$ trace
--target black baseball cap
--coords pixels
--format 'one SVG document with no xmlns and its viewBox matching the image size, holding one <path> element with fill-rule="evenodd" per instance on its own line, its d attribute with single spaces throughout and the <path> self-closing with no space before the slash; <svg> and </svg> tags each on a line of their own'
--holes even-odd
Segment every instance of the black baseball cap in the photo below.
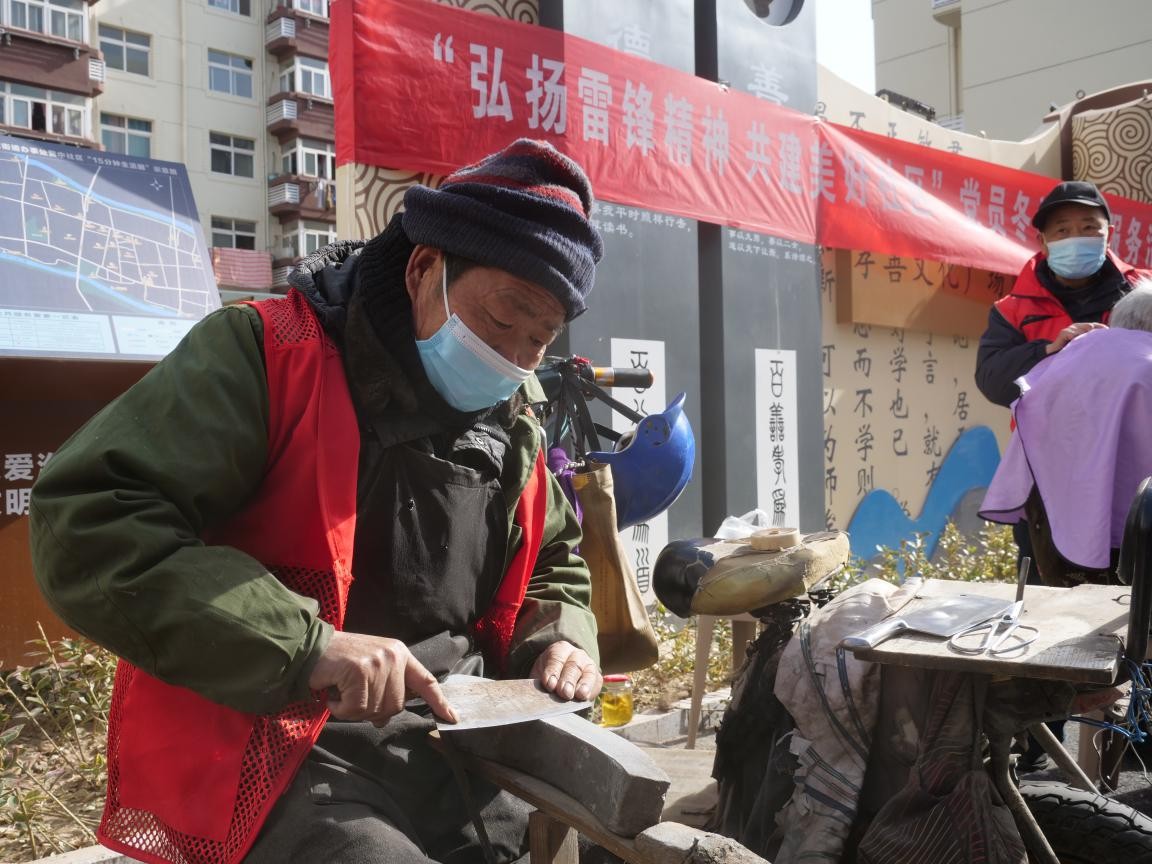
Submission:
<svg viewBox="0 0 1152 864">
<path fill-rule="evenodd" d="M 1041 202 L 1032 219 L 1032 224 L 1038 231 L 1043 231 L 1048 216 L 1054 208 L 1067 204 L 1077 204 L 1097 207 L 1103 210 L 1106 220 L 1111 221 L 1109 208 L 1103 196 L 1093 183 L 1085 181 L 1064 181 L 1053 188 Z"/>
</svg>

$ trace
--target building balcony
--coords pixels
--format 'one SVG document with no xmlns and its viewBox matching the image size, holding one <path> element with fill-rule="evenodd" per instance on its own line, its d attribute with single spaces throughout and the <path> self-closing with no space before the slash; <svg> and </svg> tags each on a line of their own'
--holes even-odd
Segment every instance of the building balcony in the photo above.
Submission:
<svg viewBox="0 0 1152 864">
<path fill-rule="evenodd" d="M 962 4 L 961 0 L 930 0 L 933 17 L 938 22 L 950 27 L 955 27 L 960 26 L 961 20 L 961 8 Z"/>
<path fill-rule="evenodd" d="M 268 132 L 276 137 L 281 144 L 290 139 L 301 137 L 334 142 L 334 106 L 332 101 L 306 94 L 281 92 L 270 98 L 266 110 L 266 121 Z"/>
<path fill-rule="evenodd" d="M 328 55 L 329 37 L 329 23 L 327 19 L 306 13 L 292 7 L 282 5 L 273 9 L 266 21 L 265 42 L 267 51 L 282 60 L 298 54 L 326 60 Z"/>
<path fill-rule="evenodd" d="M 91 149 L 100 149 L 100 143 L 93 138 L 72 136 L 18 126 L 4 124 L 0 124 L 0 134 L 56 144 L 62 144 Z"/>
<path fill-rule="evenodd" d="M 264 251 L 214 247 L 210 250 L 214 274 L 219 288 L 237 290 L 269 291 L 273 283 L 270 253 Z"/>
<path fill-rule="evenodd" d="M 278 217 L 282 223 L 302 220 L 335 222 L 335 181 L 319 178 L 307 178 L 294 175 L 281 175 L 269 179 L 267 197 L 268 211 Z"/>
<path fill-rule="evenodd" d="M 960 114 L 940 116 L 935 119 L 936 124 L 947 129 L 958 132 L 965 132 L 964 114 Z"/>
<path fill-rule="evenodd" d="M 102 53 L 88 44 L 35 31 L 3 26 L 0 30 L 0 79 L 8 80 L 52 90 L 58 90 L 92 97 L 100 95 L 104 89 L 105 66 Z"/>
<path fill-rule="evenodd" d="M 292 256 L 285 257 L 275 257 L 272 261 L 272 284 L 274 289 L 285 289 L 289 284 L 288 280 L 291 273 L 300 262 L 305 259 Z"/>
</svg>

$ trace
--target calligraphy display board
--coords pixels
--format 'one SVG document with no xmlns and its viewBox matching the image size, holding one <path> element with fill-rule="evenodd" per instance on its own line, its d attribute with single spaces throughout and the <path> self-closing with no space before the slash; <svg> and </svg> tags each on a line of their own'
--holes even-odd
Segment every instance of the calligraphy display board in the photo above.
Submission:
<svg viewBox="0 0 1152 864">
<path fill-rule="evenodd" d="M 668 393 L 667 356 L 668 347 L 663 341 L 612 338 L 610 356 L 612 366 L 631 368 L 647 368 L 653 373 L 654 383 L 649 389 L 628 391 L 616 388 L 614 396 L 644 415 L 663 410 L 673 393 Z M 660 553 L 672 537 L 693 536 L 700 532 L 682 531 L 683 510 L 678 511 L 676 534 L 670 535 L 670 514 L 674 507 L 624 531 L 621 537 L 628 558 L 633 567 L 645 606 L 655 605 L 656 597 L 652 586 L 651 569 Z M 627 418 L 613 412 L 612 429 L 623 434 L 634 426 Z"/>
<path fill-rule="evenodd" d="M 682 216 L 599 200 L 591 216 L 604 241 L 605 250 L 587 312 L 568 325 L 564 349 L 603 363 L 628 367 L 644 366 L 653 370 L 656 384 L 643 394 L 617 388 L 613 395 L 645 414 L 659 412 L 680 392 L 687 393 L 685 411 L 695 430 L 699 429 L 701 404 L 697 272 L 697 221 Z M 694 65 L 692 0 L 671 0 L 656 5 L 645 0 L 541 0 L 542 22 L 630 55 L 690 73 Z M 691 481 L 667 513 L 622 535 L 643 590 L 647 571 L 669 538 L 702 534 L 700 476 L 698 463 Z M 589 70 L 582 70 L 579 85 L 570 103 L 568 136 L 589 145 L 608 143 L 611 128 L 607 102 L 612 96 Z M 620 430 L 631 423 L 595 404 L 598 420 Z M 655 602 L 649 588 L 645 602 Z"/>
<path fill-rule="evenodd" d="M 824 503 L 821 486 L 813 480 L 821 475 L 821 436 L 819 346 L 820 321 L 818 257 L 813 243 L 739 228 L 710 226 L 702 230 L 701 341 L 711 349 L 704 359 L 706 470 L 704 484 L 706 525 L 715 526 L 727 515 L 738 515 L 756 506 L 779 516 L 782 489 L 765 479 L 788 477 L 786 516 L 790 525 L 810 532 L 823 526 Z M 807 3 L 785 27 L 771 24 L 771 17 L 761 18 L 742 0 L 717 0 L 712 6 L 715 24 L 714 45 L 715 77 L 735 88 L 744 88 L 768 106 L 814 104 L 816 76 L 814 13 Z M 772 377 L 761 365 L 769 355 L 787 364 L 791 394 L 788 416 L 771 419 Z M 787 468 L 773 453 L 787 442 L 789 449 Z"/>
<path fill-rule="evenodd" d="M 823 313 L 823 344 L 821 348 L 825 526 L 850 531 L 853 553 L 865 561 L 874 557 L 879 546 L 896 549 L 903 540 L 922 542 L 930 553 L 947 521 L 952 519 L 964 533 L 974 534 L 982 524 L 975 513 L 1008 435 L 1008 412 L 984 399 L 975 386 L 973 375 L 979 337 L 944 328 L 934 331 L 881 322 L 839 321 L 843 295 L 852 289 L 841 284 L 841 278 L 862 280 L 863 264 L 856 253 L 825 249 L 821 298 Z M 946 275 L 960 286 L 972 281 L 972 290 L 992 291 L 981 275 L 957 268 Z M 987 320 L 987 303 L 962 300 L 975 309 Z M 870 278 L 888 277 L 884 270 L 870 263 Z M 935 263 L 926 269 L 927 278 L 936 280 Z"/>
<path fill-rule="evenodd" d="M 773 527 L 793 527 L 799 524 L 799 508 L 798 422 L 795 351 L 756 349 L 755 356 L 757 454 L 756 464 L 757 500 L 759 508 L 768 513 Z"/>
</svg>

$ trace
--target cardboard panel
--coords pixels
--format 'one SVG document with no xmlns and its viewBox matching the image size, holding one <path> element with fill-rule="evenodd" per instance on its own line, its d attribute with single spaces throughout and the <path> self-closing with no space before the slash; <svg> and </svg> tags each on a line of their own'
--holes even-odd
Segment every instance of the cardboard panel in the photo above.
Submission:
<svg viewBox="0 0 1152 864">
<path fill-rule="evenodd" d="M 837 291 L 836 318 L 838 323 L 856 323 L 979 338 L 987 327 L 988 311 L 993 303 L 1011 291 L 1016 277 L 920 259 L 878 256 L 862 251 L 836 250 L 834 256 Z"/>
<path fill-rule="evenodd" d="M 8 668 L 26 662 L 27 642 L 39 638 L 39 625 L 50 639 L 70 633 L 48 606 L 35 583 L 29 547 L 27 510 L 30 490 L 41 468 L 67 438 L 112 399 L 141 377 L 152 365 L 148 363 L 0 358 L 0 489 L 0 624 L 0 668 Z"/>
</svg>

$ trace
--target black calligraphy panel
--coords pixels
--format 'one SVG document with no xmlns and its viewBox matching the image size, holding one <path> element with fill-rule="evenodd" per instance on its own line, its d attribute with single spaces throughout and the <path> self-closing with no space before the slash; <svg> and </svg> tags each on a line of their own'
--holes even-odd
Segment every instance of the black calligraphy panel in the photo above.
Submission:
<svg viewBox="0 0 1152 864">
<path fill-rule="evenodd" d="M 651 340 L 664 342 L 663 388 L 669 401 L 682 391 L 687 393 L 685 411 L 697 434 L 697 460 L 692 480 L 669 512 L 669 537 L 697 536 L 704 532 L 701 519 L 700 372 L 697 224 L 694 220 L 603 200 L 596 202 L 591 218 L 606 245 L 587 312 L 572 322 L 551 353 L 577 353 L 600 365 L 610 364 L 612 339 Z M 688 72 L 694 69 L 693 9 L 691 0 L 671 0 L 654 5 L 646 0 L 540 0 L 541 22 L 572 34 Z M 664 410 L 646 393 L 616 389 L 612 395 L 644 414 Z M 632 529 L 638 554 L 648 554 L 645 524 Z M 595 419 L 607 426 L 612 425 L 608 410 L 594 404 Z M 638 580 L 647 581 L 650 561 L 636 560 Z M 633 357 L 632 365 L 645 366 L 647 358 Z M 570 70 L 572 95 L 578 70 Z"/>
</svg>

